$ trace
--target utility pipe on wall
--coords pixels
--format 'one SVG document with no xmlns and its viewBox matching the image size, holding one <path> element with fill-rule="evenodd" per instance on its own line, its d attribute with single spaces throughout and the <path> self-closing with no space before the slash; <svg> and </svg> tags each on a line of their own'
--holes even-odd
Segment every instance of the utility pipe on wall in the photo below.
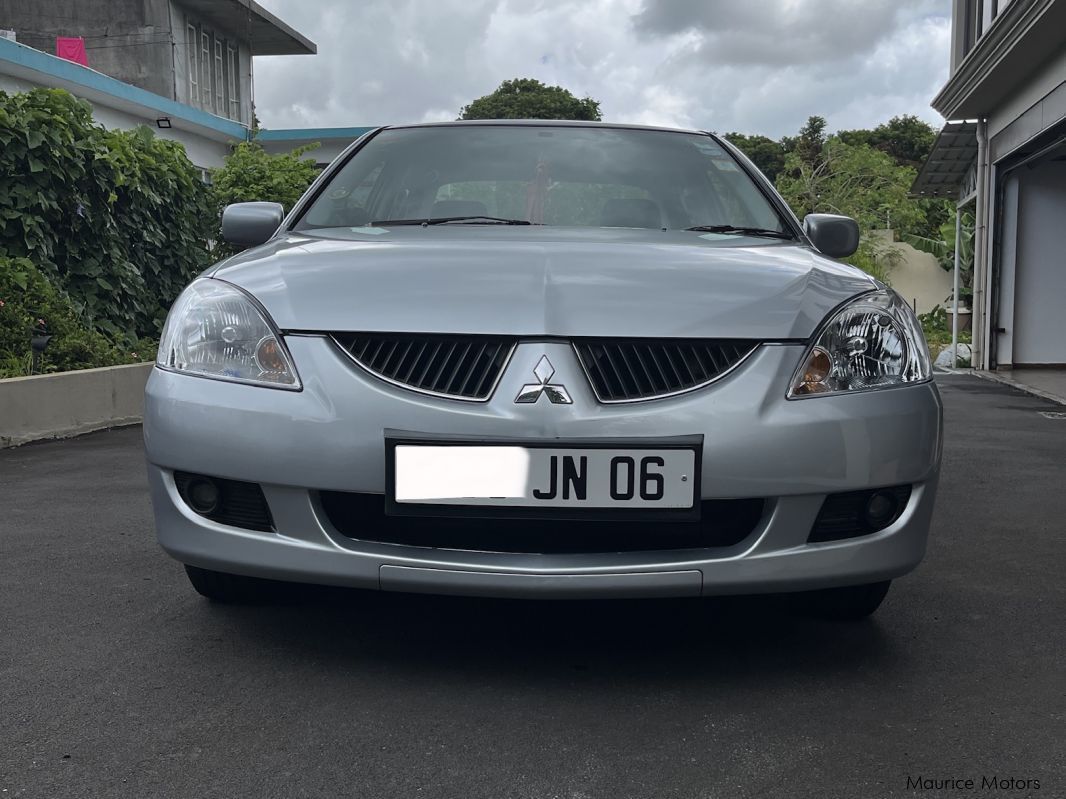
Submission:
<svg viewBox="0 0 1066 799">
<path fill-rule="evenodd" d="M 956 368 L 958 363 L 958 339 L 959 317 L 960 270 L 961 230 L 962 208 L 957 206 L 956 211 L 955 240 L 953 286 L 952 347 L 952 368 Z"/>
</svg>

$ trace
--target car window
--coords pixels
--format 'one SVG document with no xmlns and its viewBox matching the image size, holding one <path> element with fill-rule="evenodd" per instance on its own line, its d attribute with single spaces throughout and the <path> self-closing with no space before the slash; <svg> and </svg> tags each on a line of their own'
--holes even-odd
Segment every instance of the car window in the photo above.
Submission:
<svg viewBox="0 0 1066 799">
<path fill-rule="evenodd" d="M 711 137 L 694 133 L 604 127 L 504 125 L 432 126 L 383 130 L 366 144 L 333 177 L 297 223 L 298 228 L 357 226 L 379 221 L 487 215 L 548 225 L 656 228 L 684 228 L 699 225 L 735 225 L 785 230 L 785 224 L 774 207 L 728 152 Z"/>
</svg>

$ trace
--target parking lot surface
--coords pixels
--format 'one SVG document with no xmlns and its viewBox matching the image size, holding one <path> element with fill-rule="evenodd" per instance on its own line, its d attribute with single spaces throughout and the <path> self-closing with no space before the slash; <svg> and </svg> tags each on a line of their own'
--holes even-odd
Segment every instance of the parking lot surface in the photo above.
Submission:
<svg viewBox="0 0 1066 799">
<path fill-rule="evenodd" d="M 1040 414 L 1063 409 L 977 377 L 943 377 L 947 437 L 940 493 L 929 554 L 917 572 L 898 581 L 871 623 L 840 625 L 794 617 L 782 600 L 738 598 L 698 601 L 542 603 L 381 594 L 335 589 L 301 589 L 265 606 L 214 606 L 194 594 L 182 570 L 154 542 L 138 427 L 0 451 L 0 797 L 693 797 L 1064 796 L 1066 604 L 1066 423 Z M 1029 781 L 1027 788 L 917 789 L 908 779 L 984 779 Z"/>
</svg>

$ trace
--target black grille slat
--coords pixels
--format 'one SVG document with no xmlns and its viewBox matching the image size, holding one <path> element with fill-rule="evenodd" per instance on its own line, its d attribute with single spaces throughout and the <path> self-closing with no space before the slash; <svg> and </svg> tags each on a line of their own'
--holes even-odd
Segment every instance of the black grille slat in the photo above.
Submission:
<svg viewBox="0 0 1066 799">
<path fill-rule="evenodd" d="M 493 375 L 498 373 L 502 366 L 501 356 L 504 352 L 504 344 L 496 344 L 492 350 L 492 355 L 485 360 L 482 375 L 473 388 L 472 392 L 474 396 L 484 396 L 491 388 L 491 384 Z"/>
<path fill-rule="evenodd" d="M 642 400 L 683 392 L 713 381 L 742 361 L 760 344 L 756 341 L 742 340 L 698 340 L 666 339 L 656 340 L 580 339 L 574 341 L 574 346 L 598 399 L 603 402 L 618 402 Z"/>
<path fill-rule="evenodd" d="M 364 368 L 386 379 L 415 389 L 468 400 L 486 400 L 501 375 L 509 354 L 515 343 L 515 339 L 496 336 L 472 336 L 421 334 L 366 333 L 333 333 L 333 340 Z"/>
<path fill-rule="evenodd" d="M 765 502 L 762 498 L 703 500 L 700 504 L 700 519 L 681 521 L 667 519 L 651 521 L 581 519 L 526 519 L 472 518 L 392 515 L 385 513 L 385 495 L 326 491 L 318 494 L 324 515 L 335 532 L 347 538 L 384 544 L 468 551 L 550 554 L 702 550 L 734 546 L 750 537 L 762 518 Z"/>
</svg>

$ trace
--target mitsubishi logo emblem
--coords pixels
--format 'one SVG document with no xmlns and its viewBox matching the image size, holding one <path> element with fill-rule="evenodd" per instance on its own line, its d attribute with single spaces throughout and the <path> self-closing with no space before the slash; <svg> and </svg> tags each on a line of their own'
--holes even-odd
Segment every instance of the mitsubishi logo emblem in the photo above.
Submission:
<svg viewBox="0 0 1066 799">
<path fill-rule="evenodd" d="M 519 404 L 532 404 L 537 402 L 544 393 L 553 404 L 572 404 L 572 400 L 566 388 L 561 384 L 553 384 L 549 383 L 555 372 L 554 368 L 546 356 L 542 356 L 533 371 L 538 382 L 524 385 L 514 401 Z"/>
</svg>

